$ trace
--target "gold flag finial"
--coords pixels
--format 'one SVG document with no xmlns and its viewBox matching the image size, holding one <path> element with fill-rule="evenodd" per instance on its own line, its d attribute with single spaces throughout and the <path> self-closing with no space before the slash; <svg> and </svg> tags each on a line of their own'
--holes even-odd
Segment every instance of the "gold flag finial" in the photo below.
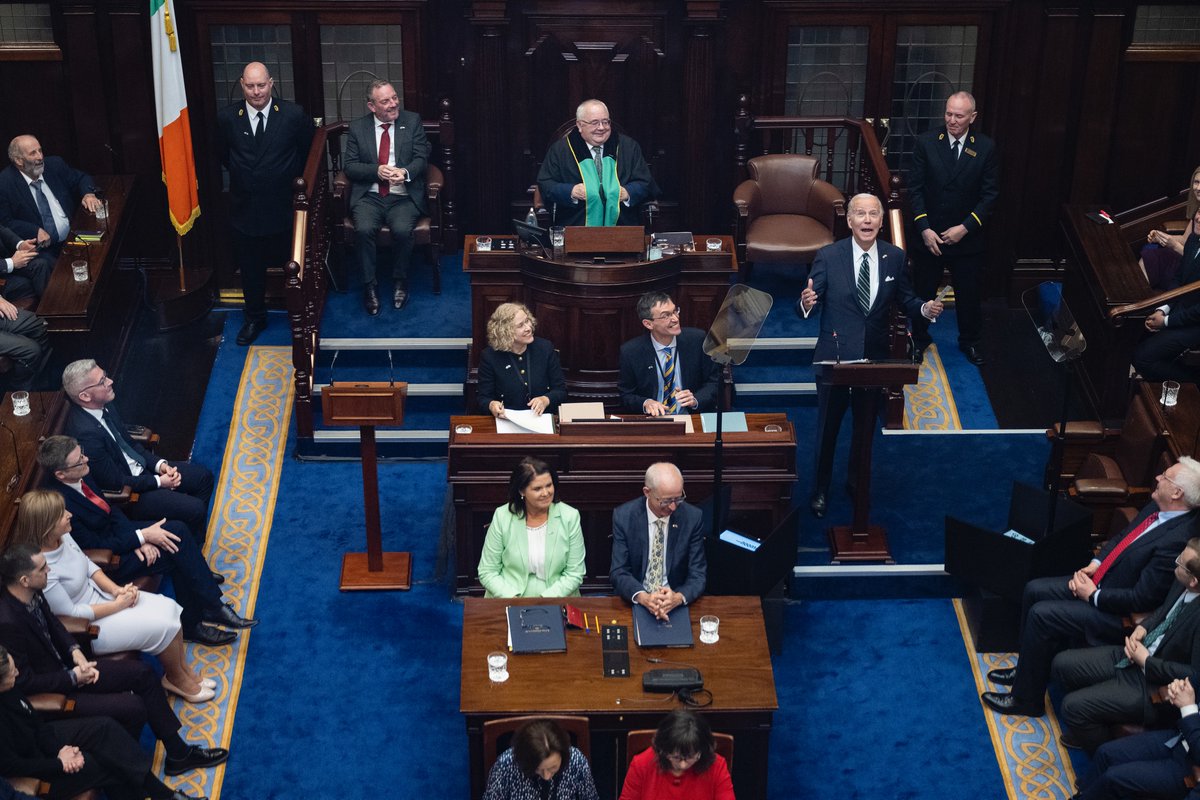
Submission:
<svg viewBox="0 0 1200 800">
<path fill-rule="evenodd" d="M 176 35 L 170 13 L 170 2 L 164 3 L 164 21 L 165 31 L 167 35 L 171 52 L 176 52 L 178 48 Z"/>
</svg>

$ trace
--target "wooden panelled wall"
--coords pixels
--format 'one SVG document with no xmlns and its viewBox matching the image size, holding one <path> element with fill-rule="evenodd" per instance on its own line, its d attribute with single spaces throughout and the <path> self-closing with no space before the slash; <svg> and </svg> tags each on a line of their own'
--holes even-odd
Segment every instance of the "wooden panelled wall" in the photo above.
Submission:
<svg viewBox="0 0 1200 800">
<path fill-rule="evenodd" d="M 1129 53 L 1135 4 L 1126 0 L 961 0 L 948 18 L 945 3 L 926 0 L 403 0 L 174 0 L 185 58 L 204 214 L 184 244 L 189 258 L 218 268 L 223 289 L 237 285 L 227 261 L 224 205 L 211 146 L 212 115 L 225 98 L 215 98 L 201 22 L 292 24 L 297 100 L 313 111 L 321 106 L 319 23 L 403 19 L 412 50 L 405 102 L 429 118 L 443 96 L 452 99 L 457 129 L 457 194 L 463 231 L 500 231 L 521 207 L 553 129 L 570 118 L 578 101 L 593 94 L 607 100 L 614 119 L 643 145 L 662 190 L 667 221 L 699 231 L 727 232 L 733 173 L 733 113 L 737 94 L 748 93 L 757 113 L 781 114 L 787 24 L 933 24 L 941 20 L 980 25 L 981 35 L 974 89 L 980 103 L 980 125 L 999 143 L 1004 167 L 989 292 L 1009 296 L 1051 268 L 1056 257 L 1058 210 L 1064 202 L 1102 202 L 1121 209 L 1181 190 L 1200 157 L 1200 105 L 1193 100 L 1200 72 L 1196 53 Z M 0 140 L 28 131 L 39 136 L 46 150 L 93 172 L 132 172 L 142 176 L 138 227 L 129 256 L 170 263 L 175 239 L 165 217 L 157 155 L 145 0 L 51 0 L 58 54 L 31 60 L 0 52 Z M 867 92 L 886 92 L 890 76 L 878 75 Z"/>
</svg>

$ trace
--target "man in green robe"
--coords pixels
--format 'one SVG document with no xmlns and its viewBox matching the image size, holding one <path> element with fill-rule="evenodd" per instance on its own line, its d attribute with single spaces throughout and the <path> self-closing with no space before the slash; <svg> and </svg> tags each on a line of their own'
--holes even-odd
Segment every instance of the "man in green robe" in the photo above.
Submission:
<svg viewBox="0 0 1200 800">
<path fill-rule="evenodd" d="M 552 224 L 566 226 L 641 225 L 638 206 L 656 195 L 657 190 L 638 143 L 623 134 L 614 134 L 607 106 L 599 100 L 591 99 L 580 104 L 576 111 L 576 129 L 550 147 L 542 164 L 537 180 L 543 200 L 551 214 Z"/>
</svg>

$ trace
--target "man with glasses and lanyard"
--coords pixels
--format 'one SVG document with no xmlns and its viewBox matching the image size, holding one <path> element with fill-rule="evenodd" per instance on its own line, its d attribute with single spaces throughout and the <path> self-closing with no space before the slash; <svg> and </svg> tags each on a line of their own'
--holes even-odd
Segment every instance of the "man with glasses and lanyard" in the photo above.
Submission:
<svg viewBox="0 0 1200 800">
<path fill-rule="evenodd" d="M 576 129 L 550 146 L 536 178 L 543 200 L 550 210 L 553 224 L 563 226 L 589 226 L 640 225 L 637 207 L 658 193 L 639 145 L 631 138 L 619 133 L 613 136 L 611 120 L 607 106 L 599 100 L 591 99 L 580 104 L 576 111 Z"/>
<path fill-rule="evenodd" d="M 649 291 L 639 298 L 637 306 L 638 315 L 649 334 L 623 343 L 620 351 L 618 389 L 624 409 L 629 412 L 658 416 L 665 414 L 687 414 L 714 410 L 722 369 L 702 351 L 706 333 L 700 329 L 681 327 L 681 310 L 667 293 Z"/>
<path fill-rule="evenodd" d="M 702 515 L 699 509 L 685 502 L 684 481 L 679 469 L 671 463 L 659 462 L 652 465 L 646 470 L 642 497 L 619 506 L 613 513 L 613 540 L 610 579 L 617 594 L 632 603 L 640 604 L 664 621 L 675 607 L 693 602 L 702 595 L 706 582 L 706 561 L 703 542 Z"/>
<path fill-rule="evenodd" d="M 1037 578 L 1027 584 L 1023 594 L 1022 629 L 1017 666 L 988 672 L 990 683 L 1012 687 L 1010 692 L 984 692 L 981 699 L 990 708 L 1004 714 L 1042 716 L 1045 711 L 1044 699 L 1055 655 L 1070 646 L 1120 645 L 1125 638 L 1124 615 L 1146 615 L 1161 604 L 1174 583 L 1176 557 L 1198 530 L 1196 508 L 1200 506 L 1200 463 L 1185 455 L 1157 477 L 1151 501 L 1121 534 L 1110 539 L 1092 561 L 1071 576 Z"/>
</svg>

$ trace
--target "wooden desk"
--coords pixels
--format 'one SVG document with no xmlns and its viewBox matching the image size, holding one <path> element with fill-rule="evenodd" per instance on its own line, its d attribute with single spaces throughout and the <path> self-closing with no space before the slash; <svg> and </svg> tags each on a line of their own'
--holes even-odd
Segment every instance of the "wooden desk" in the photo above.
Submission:
<svg viewBox="0 0 1200 800">
<path fill-rule="evenodd" d="M 61 391 L 30 393 L 31 414 L 20 417 L 13 416 L 10 396 L 6 393 L 0 400 L 0 488 L 0 550 L 6 545 L 13 528 L 17 510 L 16 501 L 27 491 L 41 485 L 42 471 L 36 460 L 37 451 L 43 438 L 61 432 L 65 423 L 67 401 Z"/>
<path fill-rule="evenodd" d="M 569 257 L 560 263 L 513 250 L 498 249 L 501 241 L 511 241 L 514 237 L 494 236 L 491 252 L 476 252 L 474 234 L 464 240 L 463 268 L 471 280 L 472 346 L 468 357 L 467 406 L 473 408 L 480 353 L 487 344 L 486 324 L 495 308 L 505 302 L 523 302 L 538 320 L 537 335 L 555 343 L 572 400 L 600 400 L 612 407 L 619 405 L 617 385 L 619 349 L 622 343 L 646 332 L 636 313 L 636 299 L 646 291 L 668 291 L 683 311 L 683 325 L 707 329 L 718 311 L 737 269 L 732 237 L 722 236 L 723 250 L 687 252 L 660 261 L 618 264 L 593 264 Z M 696 235 L 696 241 L 703 243 L 707 236 Z"/>
<path fill-rule="evenodd" d="M 453 497 L 457 595 L 484 593 L 476 574 L 487 528 L 496 507 L 507 503 L 507 484 L 513 468 L 522 457 L 533 456 L 548 462 L 560 477 L 557 497 L 580 511 L 586 551 L 586 570 L 582 591 L 610 592 L 612 509 L 642 494 L 645 469 L 656 461 L 670 461 L 682 469 L 689 502 L 700 504 L 712 494 L 714 433 L 702 433 L 699 415 L 692 417 L 696 433 L 685 436 L 655 435 L 596 437 L 526 434 L 496 434 L 494 418 L 487 416 L 451 417 L 447 475 Z M 796 442 L 794 429 L 784 414 L 749 414 L 747 433 L 724 433 L 724 482 L 732 488 L 731 506 L 739 511 L 751 513 L 773 527 L 786 516 L 796 478 Z M 457 434 L 454 427 L 464 424 L 473 427 L 470 434 Z M 780 426 L 780 433 L 767 433 L 762 429 L 771 423 Z"/>
<path fill-rule="evenodd" d="M 630 627 L 630 678 L 603 678 L 600 636 L 568 629 L 566 653 L 509 655 L 509 680 L 501 684 L 489 683 L 485 655 L 506 648 L 506 606 L 536 604 L 546 601 L 468 598 L 464 601 L 460 711 L 465 717 L 469 746 L 472 799 L 481 797 L 486 778 L 482 766 L 482 726 L 486 720 L 538 712 L 585 715 L 591 720 L 592 768 L 601 786 L 612 781 L 619 792 L 625 770 L 624 734 L 633 729 L 655 728 L 664 714 L 680 706 L 674 697 L 642 693 L 641 682 L 644 671 L 659 667 L 644 660 L 648 657 L 661 657 L 697 667 L 714 699 L 703 712 L 714 730 L 735 736 L 733 780 L 737 797 L 744 800 L 767 797 L 768 749 L 773 713 L 778 707 L 759 598 L 704 596 L 689 607 L 696 645 L 690 649 L 640 649 L 633 640 L 630 606 L 617 597 L 578 598 L 570 601 L 590 614 L 599 614 L 602 624 L 614 620 Z M 705 613 L 720 616 L 720 640 L 713 646 L 699 644 L 699 617 Z"/>
<path fill-rule="evenodd" d="M 1160 461 L 1160 468 L 1164 470 L 1184 455 L 1196 457 L 1200 440 L 1200 391 L 1194 383 L 1181 383 L 1177 406 L 1168 409 L 1160 404 L 1162 384 L 1141 382 L 1138 389 L 1141 400 L 1149 410 L 1161 432 L 1163 455 Z"/>
<path fill-rule="evenodd" d="M 116 270 L 116 258 L 125 228 L 126 214 L 135 178 L 131 176 L 97 176 L 94 181 L 108 203 L 109 213 L 106 232 L 102 240 L 84 245 L 77 245 L 70 241 L 63 248 L 51 274 L 47 287 L 36 308 L 36 313 L 46 320 L 50 332 L 87 332 L 93 329 L 105 294 Z M 101 228 L 95 217 L 81 207 L 75 211 L 71 221 L 72 237 L 77 230 Z M 71 261 L 85 257 L 89 264 L 90 280 L 77 283 L 72 276 Z M 131 308 L 137 307 L 136 298 L 125 298 L 122 303 Z"/>
</svg>

